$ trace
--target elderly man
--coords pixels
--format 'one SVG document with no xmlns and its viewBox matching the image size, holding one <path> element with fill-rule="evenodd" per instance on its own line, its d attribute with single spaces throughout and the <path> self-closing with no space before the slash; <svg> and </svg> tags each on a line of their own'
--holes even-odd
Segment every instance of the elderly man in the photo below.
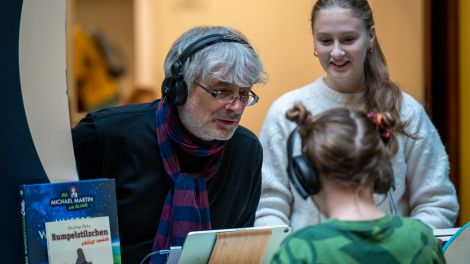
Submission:
<svg viewBox="0 0 470 264">
<path fill-rule="evenodd" d="M 265 81 L 265 75 L 259 58 L 244 36 L 235 30 L 224 27 L 196 27 L 183 34 L 173 45 L 168 54 L 164 65 L 166 78 L 162 85 L 162 99 L 150 103 L 130 105 L 98 111 L 88 115 L 72 130 L 75 153 L 80 179 L 101 178 L 115 178 L 117 185 L 118 209 L 122 258 L 123 263 L 139 263 L 150 252 L 182 244 L 188 232 L 198 230 L 244 227 L 253 225 L 261 187 L 262 148 L 254 133 L 238 125 L 245 107 L 255 104 L 259 98 L 251 89 L 254 84 Z M 161 262 L 156 253 L 152 258 L 152 262 Z"/>
</svg>

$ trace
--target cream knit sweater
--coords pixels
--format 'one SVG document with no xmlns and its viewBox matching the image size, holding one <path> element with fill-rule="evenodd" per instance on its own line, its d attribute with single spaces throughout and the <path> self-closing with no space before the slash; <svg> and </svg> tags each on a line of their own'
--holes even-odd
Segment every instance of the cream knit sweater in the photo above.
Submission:
<svg viewBox="0 0 470 264">
<path fill-rule="evenodd" d="M 456 219 L 459 208 L 455 188 L 448 178 L 449 170 L 448 158 L 438 133 L 420 104 L 408 94 L 403 93 L 403 100 L 401 106 L 401 120 L 412 120 L 406 131 L 417 132 L 421 138 L 417 140 L 410 139 L 402 135 L 398 135 L 399 149 L 392 161 L 396 188 L 392 193 L 399 214 L 416 218 L 433 228 L 441 228 L 452 227 Z M 263 125 L 260 136 L 260 140 L 263 146 L 262 193 L 256 216 L 255 226 L 286 224 L 291 226 L 295 230 L 324 220 L 310 199 L 304 200 L 300 197 L 288 179 L 286 171 L 287 162 L 286 145 L 288 134 L 294 129 L 295 124 L 285 118 L 285 112 L 297 102 L 303 103 L 313 115 L 334 107 L 342 107 L 348 102 L 353 107 L 358 105 L 359 94 L 343 94 L 330 89 L 321 78 L 303 87 L 284 94 L 272 104 Z M 390 212 L 389 200 L 376 194 L 376 202 L 385 212 Z M 297 147 L 293 154 L 300 153 L 300 141 L 297 137 L 296 143 Z"/>
</svg>

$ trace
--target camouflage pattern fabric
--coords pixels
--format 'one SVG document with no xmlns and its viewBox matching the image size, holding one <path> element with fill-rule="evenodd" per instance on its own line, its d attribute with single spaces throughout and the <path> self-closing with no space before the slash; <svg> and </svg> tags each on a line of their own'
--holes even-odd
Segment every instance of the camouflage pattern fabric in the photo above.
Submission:
<svg viewBox="0 0 470 264">
<path fill-rule="evenodd" d="M 388 215 L 378 219 L 367 221 L 342 221 L 335 219 L 330 219 L 320 224 L 301 229 L 290 235 L 282 244 L 278 252 L 273 257 L 270 263 L 323 263 L 327 264 L 336 263 L 379 263 L 383 264 L 394 263 L 445 263 L 441 248 L 429 227 L 418 220 L 402 217 Z"/>
</svg>

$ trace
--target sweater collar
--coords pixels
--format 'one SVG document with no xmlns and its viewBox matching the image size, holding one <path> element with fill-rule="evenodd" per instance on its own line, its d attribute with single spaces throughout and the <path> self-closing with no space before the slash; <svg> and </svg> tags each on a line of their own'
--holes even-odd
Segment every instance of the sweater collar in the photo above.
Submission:
<svg viewBox="0 0 470 264">
<path fill-rule="evenodd" d="M 342 93 L 335 90 L 329 87 L 325 82 L 324 77 L 317 79 L 315 87 L 316 86 L 320 94 L 326 98 L 333 104 L 342 106 L 346 105 L 356 107 L 360 107 L 364 91 L 359 92 L 355 93 Z"/>
</svg>

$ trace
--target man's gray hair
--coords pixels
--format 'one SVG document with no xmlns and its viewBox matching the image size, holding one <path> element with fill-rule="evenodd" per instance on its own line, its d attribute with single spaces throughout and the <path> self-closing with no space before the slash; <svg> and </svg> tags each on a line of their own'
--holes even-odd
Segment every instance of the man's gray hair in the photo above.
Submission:
<svg viewBox="0 0 470 264">
<path fill-rule="evenodd" d="M 184 79 L 189 88 L 195 79 L 199 78 L 208 83 L 211 79 L 219 79 L 222 81 L 235 84 L 240 87 L 250 87 L 258 83 L 264 83 L 267 78 L 260 60 L 253 48 L 248 45 L 236 42 L 219 42 L 205 47 L 189 57 L 184 63 L 183 69 Z M 186 47 L 198 39 L 204 36 L 214 34 L 234 35 L 244 40 L 248 43 L 246 37 L 236 30 L 226 27 L 196 27 L 186 32 L 174 42 L 165 60 L 164 67 L 166 77 L 171 76 L 171 67 Z"/>
</svg>

